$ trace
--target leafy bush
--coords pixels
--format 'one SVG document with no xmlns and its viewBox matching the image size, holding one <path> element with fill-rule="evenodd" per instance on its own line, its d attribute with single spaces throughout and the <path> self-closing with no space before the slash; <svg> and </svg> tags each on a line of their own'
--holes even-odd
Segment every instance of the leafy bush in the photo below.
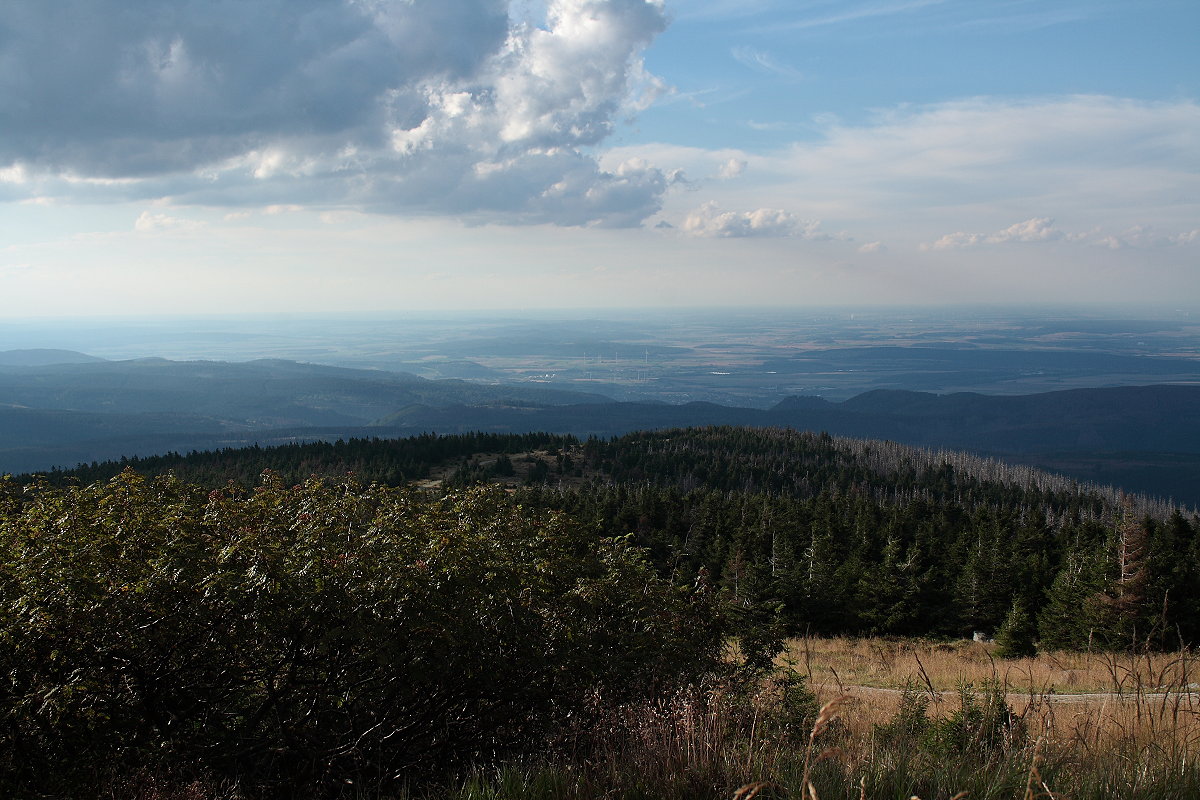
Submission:
<svg viewBox="0 0 1200 800">
<path fill-rule="evenodd" d="M 107 483 L 69 489 L 0 487 L 0 729 L 11 732 L 0 740 L 0 790 L 50 790 L 86 779 L 100 768 L 180 767 L 288 794 L 336 781 L 388 782 L 423 767 L 484 759 L 535 743 L 600 685 L 610 696 L 634 698 L 688 682 L 718 662 L 723 635 L 714 597 L 659 580 L 637 549 L 622 540 L 601 540 L 560 514 L 522 510 L 498 490 L 480 490 L 434 499 L 406 490 L 316 481 L 289 488 L 269 475 L 256 490 L 205 491 L 168 477 L 148 481 L 129 471 Z"/>
</svg>

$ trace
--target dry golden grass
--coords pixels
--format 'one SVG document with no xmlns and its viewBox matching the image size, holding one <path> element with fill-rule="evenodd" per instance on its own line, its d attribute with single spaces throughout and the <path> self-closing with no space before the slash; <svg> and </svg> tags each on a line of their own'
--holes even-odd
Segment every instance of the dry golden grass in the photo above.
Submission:
<svg viewBox="0 0 1200 800">
<path fill-rule="evenodd" d="M 1086 757 L 1103 758 L 1105 753 L 1143 753 L 1174 763 L 1188 762 L 1200 755 L 1200 660 L 1191 652 L 1142 654 L 1106 653 L 1051 653 L 1028 659 L 1004 660 L 991 656 L 992 645 L 966 641 L 953 644 L 874 639 L 808 638 L 790 641 L 779 663 L 809 677 L 809 685 L 822 701 L 849 693 L 849 705 L 842 717 L 849 737 L 865 753 L 876 725 L 885 723 L 897 713 L 906 684 L 929 698 L 929 715 L 940 718 L 959 709 L 958 687 L 968 684 L 978 689 L 994 682 L 1006 692 L 1009 707 L 1021 718 L 1027 732 Z"/>
<path fill-rule="evenodd" d="M 1120 694 L 1176 692 L 1193 684 L 1200 689 L 1200 658 L 1189 652 L 1139 654 L 1054 652 L 1031 658 L 1007 660 L 993 657 L 994 645 L 968 641 L 952 643 L 845 637 L 821 638 L 790 639 L 778 663 L 809 677 L 810 686 L 836 692 L 838 685 L 901 689 L 908 684 L 951 693 L 963 682 L 978 686 L 987 681 L 997 681 L 1011 691 L 1030 695 L 1110 693 Z"/>
</svg>

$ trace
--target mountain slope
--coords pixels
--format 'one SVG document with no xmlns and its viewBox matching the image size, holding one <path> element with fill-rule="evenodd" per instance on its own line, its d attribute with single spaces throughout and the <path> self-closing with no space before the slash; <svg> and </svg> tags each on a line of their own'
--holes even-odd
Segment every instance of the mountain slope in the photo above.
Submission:
<svg viewBox="0 0 1200 800">
<path fill-rule="evenodd" d="M 100 362 L 105 360 L 97 357 L 71 350 L 51 349 L 25 349 L 0 351 L 0 367 L 21 367 Z"/>
<path fill-rule="evenodd" d="M 708 424 L 783 426 L 868 438 L 891 439 L 917 445 L 1019 453 L 1132 449 L 1200 453 L 1200 386 L 1169 385 L 1072 390 L 1021 396 L 990 396 L 968 393 L 945 395 L 879 389 L 839 403 L 808 397 L 790 398 L 766 410 L 697 403 L 674 405 L 629 402 L 516 408 L 411 405 L 381 420 L 383 424 L 448 432 L 472 430 L 510 431 L 533 429 L 580 435 L 617 435 L 633 430 Z"/>
<path fill-rule="evenodd" d="M 121 361 L 81 360 L 74 363 L 39 363 L 68 357 L 20 352 L 11 359 L 35 363 L 0 367 L 0 472 L 36 470 L 82 462 L 161 452 L 355 435 L 381 418 L 414 404 L 429 408 L 461 404 L 533 407 L 607 400 L 603 396 L 536 387 L 486 385 L 457 380 L 431 380 L 404 373 L 323 366 L 280 360 L 263 360 L 239 363 L 204 361 L 179 362 L 156 358 Z"/>
<path fill-rule="evenodd" d="M 50 476 L 55 483 L 106 481 L 126 468 L 200 485 L 200 499 L 252 493 L 271 469 L 267 485 L 299 485 L 315 474 L 329 487 L 348 479 L 358 485 L 419 483 L 430 491 L 456 491 L 481 482 L 502 484 L 521 510 L 552 509 L 572 516 L 598 535 L 629 538 L 645 548 L 659 570 L 681 584 L 719 585 L 744 612 L 782 620 L 794 630 L 810 632 L 961 635 L 997 629 L 1018 598 L 1042 618 L 1041 633 L 1063 647 L 1124 646 L 1148 629 L 1158 646 L 1200 640 L 1200 592 L 1195 555 L 1197 526 L 1172 505 L 966 454 L 783 429 L 721 426 L 635 433 L 608 440 L 530 435 L 421 436 L 396 440 L 364 440 L 227 451 L 108 464 Z M 1094 567 L 1116 559 L 1116 529 L 1143 539 L 1145 548 L 1129 555 L 1154 577 L 1140 589 L 1113 583 L 1115 573 Z M 1104 602 L 1108 590 L 1123 590 L 1129 602 L 1119 607 Z M 1099 600 L 1089 605 L 1073 591 L 1080 586 Z"/>
</svg>

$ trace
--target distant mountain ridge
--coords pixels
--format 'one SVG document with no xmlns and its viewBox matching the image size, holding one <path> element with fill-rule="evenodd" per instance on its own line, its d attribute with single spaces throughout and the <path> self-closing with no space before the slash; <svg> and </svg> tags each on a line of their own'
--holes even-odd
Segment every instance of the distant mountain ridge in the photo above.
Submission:
<svg viewBox="0 0 1200 800">
<path fill-rule="evenodd" d="M 585 436 L 610 436 L 643 429 L 713 424 L 796 427 L 861 438 L 889 439 L 922 446 L 940 446 L 1015 453 L 1073 450 L 1159 450 L 1200 454 L 1200 386 L 1160 385 L 1156 386 L 1077 389 L 1029 395 L 1002 396 L 961 393 L 943 395 L 901 390 L 875 390 L 838 403 L 815 397 L 791 397 L 766 410 L 697 402 L 680 405 L 628 402 L 589 403 L 536 408 L 503 408 L 412 405 L 379 421 L 391 427 L 440 430 L 447 433 L 474 430 L 509 432 L 535 425 L 534 429 Z"/>
<path fill-rule="evenodd" d="M 90 461 L 156 453 L 359 436 L 403 436 L 422 433 L 520 433 L 538 431 L 605 438 L 640 430 L 718 425 L 795 428 L 857 438 L 890 440 L 915 446 L 966 450 L 1062 471 L 1085 479 L 1200 504 L 1200 385 L 1127 386 L 1008 396 L 968 393 L 938 394 L 899 390 L 874 390 L 837 403 L 810 396 L 789 397 L 767 410 L 707 403 L 617 402 L 603 396 L 527 385 L 492 385 L 456 380 L 431 380 L 405 373 L 326 366 L 274 359 L 245 362 L 138 360 L 0 366 L 0 471 L 23 472 Z M 56 358 L 44 354 L 11 358 Z"/>
<path fill-rule="evenodd" d="M 434 406 L 480 403 L 564 404 L 607 400 L 600 395 L 537 387 L 486 385 L 457 380 L 430 380 L 406 373 L 328 366 L 273 359 L 244 362 L 183 361 L 150 358 L 129 360 L 30 366 L 0 371 L 0 404 L 34 409 L 97 412 L 191 414 L 254 427 L 345 424 L 366 425 L 410 403 L 424 403 Z"/>
</svg>

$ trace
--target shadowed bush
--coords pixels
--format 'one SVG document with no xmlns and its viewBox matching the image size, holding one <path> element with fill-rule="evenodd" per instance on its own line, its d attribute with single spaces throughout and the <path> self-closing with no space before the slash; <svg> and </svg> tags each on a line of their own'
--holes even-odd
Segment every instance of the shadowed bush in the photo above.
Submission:
<svg viewBox="0 0 1200 800">
<path fill-rule="evenodd" d="M 268 475 L 257 490 L 205 491 L 168 477 L 150 481 L 128 472 L 105 484 L 62 490 L 4 484 L 0 503 L 0 728 L 0 788 L 13 792 L 64 791 L 102 770 L 157 768 L 239 781 L 243 787 L 289 795 L 349 781 L 380 786 L 413 777 L 417 769 L 483 761 L 534 746 L 600 687 L 612 698 L 637 699 L 672 690 L 717 665 L 723 640 L 714 597 L 663 582 L 626 540 L 601 540 L 560 514 L 523 511 L 498 490 L 476 490 L 435 500 L 409 491 L 316 481 L 289 488 Z"/>
</svg>

